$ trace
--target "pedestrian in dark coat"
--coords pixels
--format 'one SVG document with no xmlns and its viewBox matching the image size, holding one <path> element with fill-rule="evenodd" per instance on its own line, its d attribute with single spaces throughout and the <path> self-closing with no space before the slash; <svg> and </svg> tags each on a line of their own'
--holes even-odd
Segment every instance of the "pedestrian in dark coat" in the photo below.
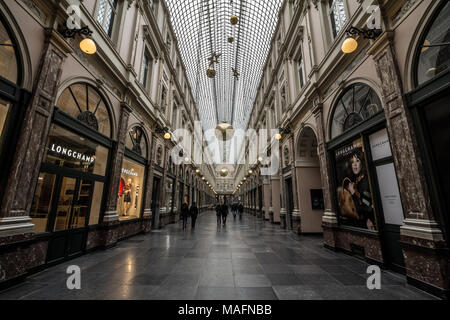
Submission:
<svg viewBox="0 0 450 320">
<path fill-rule="evenodd" d="M 222 206 L 219 204 L 221 203 L 217 204 L 216 209 L 215 207 L 217 219 L 217 226 L 220 227 L 221 225 Z"/>
<path fill-rule="evenodd" d="M 239 215 L 239 219 L 242 220 L 242 213 L 243 215 L 244 208 L 241 202 L 238 206 Z"/>
<path fill-rule="evenodd" d="M 195 229 L 196 220 L 198 215 L 198 207 L 197 207 L 195 202 L 194 201 L 190 209 L 191 221 L 191 225 L 192 229 Z"/>
<path fill-rule="evenodd" d="M 225 226 L 229 208 L 228 209 L 228 205 L 224 204 L 223 203 L 221 212 L 222 218 L 223 226 Z"/>
<path fill-rule="evenodd" d="M 183 220 L 183 230 L 185 230 L 187 225 L 187 221 L 189 216 L 189 207 L 187 203 L 183 203 L 181 207 L 181 216 Z"/>
</svg>

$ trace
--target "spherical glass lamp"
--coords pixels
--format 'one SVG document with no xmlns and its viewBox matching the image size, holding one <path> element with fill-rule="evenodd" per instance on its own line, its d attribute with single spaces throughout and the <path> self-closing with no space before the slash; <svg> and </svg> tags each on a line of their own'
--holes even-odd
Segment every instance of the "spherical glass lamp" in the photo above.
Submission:
<svg viewBox="0 0 450 320">
<path fill-rule="evenodd" d="M 358 47 L 358 42 L 352 37 L 348 37 L 344 42 L 341 49 L 342 49 L 343 52 L 347 54 L 353 53 Z"/>
<path fill-rule="evenodd" d="M 95 42 L 90 38 L 84 38 L 80 43 L 80 48 L 85 54 L 89 54 L 90 55 L 95 54 L 97 50 Z"/>
<path fill-rule="evenodd" d="M 227 141 L 233 138 L 235 132 L 233 127 L 232 125 L 227 123 L 228 122 L 224 122 L 217 125 L 217 127 L 215 129 L 215 134 L 216 138 L 220 141 Z"/>
<path fill-rule="evenodd" d="M 171 134 L 167 132 L 164 134 L 164 139 L 166 140 L 170 140 L 171 138 Z"/>
</svg>

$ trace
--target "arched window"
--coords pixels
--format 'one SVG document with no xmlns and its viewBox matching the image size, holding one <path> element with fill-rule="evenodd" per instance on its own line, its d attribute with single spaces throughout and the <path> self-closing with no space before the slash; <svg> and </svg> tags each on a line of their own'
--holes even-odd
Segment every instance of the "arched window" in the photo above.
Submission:
<svg viewBox="0 0 450 320">
<path fill-rule="evenodd" d="M 383 111 L 381 100 L 372 88 L 362 83 L 357 83 L 350 86 L 345 90 L 337 101 L 333 111 L 331 125 L 331 139 L 335 138 L 339 136 L 379 113 Z"/>
<path fill-rule="evenodd" d="M 126 147 L 130 150 L 139 155 L 145 158 L 147 155 L 147 143 L 143 129 L 139 126 L 135 126 L 131 129 L 130 129 L 126 139 Z"/>
<path fill-rule="evenodd" d="M 71 85 L 63 91 L 56 105 L 63 111 L 69 115 L 102 134 L 110 138 L 111 128 L 110 116 L 107 109 L 105 101 L 94 87 L 86 83 L 77 83 Z"/>
<path fill-rule="evenodd" d="M 420 85 L 433 78 L 444 71 L 450 68 L 450 2 L 446 1 L 442 1 L 445 3 L 441 8 L 422 39 L 422 45 L 419 49 L 418 55 L 418 59 L 416 67 L 416 84 Z"/>
<path fill-rule="evenodd" d="M 12 39 L 7 29 L 0 18 L 0 76 L 14 83 L 19 83 L 19 69 L 17 55 L 16 45 Z"/>
</svg>

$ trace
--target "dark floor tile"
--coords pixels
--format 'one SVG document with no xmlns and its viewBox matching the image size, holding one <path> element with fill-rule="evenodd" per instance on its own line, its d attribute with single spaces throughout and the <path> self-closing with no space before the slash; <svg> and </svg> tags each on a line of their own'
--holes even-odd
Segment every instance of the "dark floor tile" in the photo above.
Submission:
<svg viewBox="0 0 450 320">
<path fill-rule="evenodd" d="M 196 297 L 195 295 L 195 300 L 236 300 L 238 296 L 238 293 L 237 288 L 233 287 L 199 287 L 197 290 Z"/>
<path fill-rule="evenodd" d="M 278 299 L 275 293 L 272 288 L 273 287 L 267 287 L 265 288 L 236 288 L 238 293 L 238 297 L 239 299 L 248 300 L 278 300 Z"/>
<path fill-rule="evenodd" d="M 322 300 L 322 297 L 315 291 L 310 287 L 302 285 L 293 285 L 289 286 L 273 286 L 273 289 L 277 296 L 279 300 Z"/>
<path fill-rule="evenodd" d="M 355 273 L 351 272 L 352 273 L 342 274 L 333 274 L 332 277 L 342 284 L 346 286 L 356 286 L 360 285 L 361 286 L 366 284 L 367 280 L 367 278 L 365 278 Z"/>
<path fill-rule="evenodd" d="M 142 273 L 132 278 L 128 283 L 130 285 L 140 285 L 144 286 L 155 285 L 161 285 L 163 282 L 167 277 L 167 275 L 157 275 L 145 273 Z"/>
<path fill-rule="evenodd" d="M 263 274 L 236 274 L 234 275 L 235 287 L 271 287 L 271 283 L 267 277 Z"/>
<path fill-rule="evenodd" d="M 294 274 L 272 274 L 268 273 L 270 274 L 266 274 L 272 284 L 272 286 L 290 286 L 299 285 L 303 284 L 299 277 L 298 277 Z"/>
</svg>

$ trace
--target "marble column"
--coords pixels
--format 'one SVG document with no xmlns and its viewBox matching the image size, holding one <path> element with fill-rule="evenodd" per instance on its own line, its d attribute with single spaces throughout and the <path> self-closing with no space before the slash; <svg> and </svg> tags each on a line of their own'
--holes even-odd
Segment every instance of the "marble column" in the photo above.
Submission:
<svg viewBox="0 0 450 320">
<path fill-rule="evenodd" d="M 399 186 L 404 212 L 404 224 L 400 230 L 407 275 L 408 279 L 429 284 L 446 290 L 450 289 L 450 283 L 447 272 L 450 259 L 438 250 L 446 246 L 441 229 L 435 218 L 431 205 L 428 186 L 426 182 L 421 156 L 421 151 L 416 139 L 413 122 L 405 100 L 396 57 L 392 42 L 394 37 L 393 32 L 387 30 L 372 46 L 367 53 L 374 59 L 377 72 L 381 84 L 383 104 Z"/>
<path fill-rule="evenodd" d="M 280 177 L 278 176 L 272 176 L 271 179 L 272 202 L 273 215 L 271 217 L 271 223 L 280 223 L 280 211 L 281 207 L 280 202 Z"/>
<path fill-rule="evenodd" d="M 266 220 L 270 220 L 270 202 L 271 196 L 270 185 L 270 181 L 268 176 L 264 176 L 263 181 L 263 192 L 264 206 L 263 219 Z"/>
<path fill-rule="evenodd" d="M 35 84 L 28 109 L 23 124 L 7 183 L 5 189 L 0 212 L 0 244 L 22 240 L 31 237 L 34 231 L 34 226 L 31 222 L 29 215 L 34 194 L 34 188 L 39 175 L 40 167 L 43 156 L 55 103 L 57 90 L 61 75 L 63 63 L 66 57 L 72 50 L 61 36 L 54 29 L 46 29 L 45 34 L 45 43 L 39 67 L 36 71 Z"/>
<path fill-rule="evenodd" d="M 293 231 L 298 234 L 301 234 L 301 217 L 299 207 L 299 201 L 297 183 L 297 177 L 295 165 L 295 157 L 292 157 L 291 167 L 292 169 L 292 187 L 294 208 L 293 208 L 291 220 L 292 228 Z M 289 137 L 290 149 L 295 155 L 294 140 L 294 136 L 293 134 Z"/>
<path fill-rule="evenodd" d="M 320 165 L 321 178 L 324 201 L 324 206 L 325 208 L 322 223 L 324 234 L 324 243 L 326 247 L 337 248 L 337 235 L 333 231 L 338 225 L 337 217 L 334 208 L 332 197 L 331 175 L 330 161 L 326 146 L 325 137 L 325 132 L 323 114 L 323 103 L 316 102 L 312 110 L 315 118 L 317 134 L 318 154 Z"/>
<path fill-rule="evenodd" d="M 279 170 L 280 182 L 280 193 L 281 197 L 280 202 L 280 224 L 283 229 L 286 229 L 287 225 L 286 197 L 284 190 L 285 186 L 284 187 L 283 166 L 284 160 L 282 152 L 282 144 L 280 143 L 279 151 L 280 157 L 280 166 Z"/>
<path fill-rule="evenodd" d="M 146 192 L 144 200 L 145 202 L 145 207 L 143 217 L 143 232 L 149 232 L 152 228 L 151 224 L 152 220 L 152 208 L 151 210 L 152 205 L 151 201 L 152 197 L 152 192 L 155 190 L 152 190 L 153 184 L 153 167 L 149 164 L 147 175 L 146 188 Z M 150 150 L 148 150 L 149 159 L 149 163 L 152 163 L 154 149 L 153 138 L 153 134 L 151 134 L 149 138 L 149 146 Z"/>
</svg>

